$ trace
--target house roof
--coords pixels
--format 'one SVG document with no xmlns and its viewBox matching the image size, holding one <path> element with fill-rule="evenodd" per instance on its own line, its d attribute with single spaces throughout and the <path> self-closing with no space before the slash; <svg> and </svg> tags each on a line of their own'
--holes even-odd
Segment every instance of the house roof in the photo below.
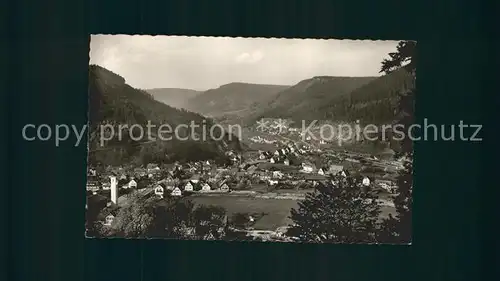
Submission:
<svg viewBox="0 0 500 281">
<path fill-rule="evenodd" d="M 250 173 L 253 173 L 257 170 L 257 166 L 253 165 L 251 166 L 246 170 Z"/>
<path fill-rule="evenodd" d="M 226 184 L 227 179 L 223 179 L 218 182 L 217 183 L 218 186 L 222 186 L 225 182 Z"/>
</svg>

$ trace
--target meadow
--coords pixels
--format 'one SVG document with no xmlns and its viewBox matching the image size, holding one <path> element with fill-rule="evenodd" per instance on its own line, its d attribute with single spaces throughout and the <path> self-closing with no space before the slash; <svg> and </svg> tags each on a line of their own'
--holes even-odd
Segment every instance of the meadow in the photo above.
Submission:
<svg viewBox="0 0 500 281">
<path fill-rule="evenodd" d="M 261 230 L 274 230 L 279 227 L 287 225 L 292 222 L 289 220 L 290 210 L 298 207 L 297 201 L 293 200 L 279 199 L 264 199 L 242 196 L 198 196 L 196 197 L 192 197 L 192 201 L 197 204 L 208 205 L 214 205 L 224 207 L 227 211 L 229 216 L 235 213 L 264 213 L 264 216 L 257 220 L 253 228 Z"/>
<path fill-rule="evenodd" d="M 253 227 L 259 230 L 275 230 L 279 227 L 288 225 L 292 222 L 289 218 L 291 208 L 298 208 L 298 201 L 285 199 L 271 199 L 255 198 L 248 196 L 225 196 L 200 196 L 192 197 L 191 200 L 196 204 L 221 206 L 226 209 L 229 216 L 235 213 L 264 213 L 264 216 L 257 220 Z M 395 214 L 394 208 L 383 206 L 381 217 L 387 217 L 389 213 Z"/>
</svg>

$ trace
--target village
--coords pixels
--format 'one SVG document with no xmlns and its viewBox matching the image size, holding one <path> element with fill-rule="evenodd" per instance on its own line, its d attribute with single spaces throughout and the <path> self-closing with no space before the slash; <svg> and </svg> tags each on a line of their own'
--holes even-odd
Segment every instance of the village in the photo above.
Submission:
<svg viewBox="0 0 500 281">
<path fill-rule="evenodd" d="M 381 204 L 391 213 L 394 207 L 390 197 L 393 192 L 395 175 L 402 165 L 394 159 L 394 151 L 386 151 L 378 155 L 365 155 L 337 149 L 320 148 L 316 145 L 292 140 L 288 138 L 268 138 L 274 134 L 267 132 L 267 135 L 248 138 L 249 148 L 243 152 L 227 151 L 227 157 L 231 160 L 231 165 L 219 166 L 209 160 L 189 163 L 149 164 L 144 167 L 89 167 L 87 187 L 87 207 L 103 209 L 110 206 L 123 206 L 127 204 L 127 194 L 135 192 L 160 198 L 173 197 L 183 198 L 188 196 L 196 202 L 205 204 L 222 205 L 233 213 L 244 212 L 257 214 L 247 218 L 254 225 L 246 230 L 249 235 L 264 237 L 268 240 L 279 239 L 286 226 L 290 206 L 296 206 L 297 201 L 304 199 L 307 192 L 313 191 L 315 186 L 328 180 L 331 175 L 355 175 L 363 178 L 363 184 L 376 186 L 387 196 L 381 197 Z M 98 218 L 104 225 L 111 225 L 116 213 L 111 212 Z M 257 145 L 262 143 L 267 144 L 267 150 L 252 148 L 252 144 Z M 252 200 L 250 204 L 238 203 L 243 200 Z M 259 213 L 268 215 L 264 219 Z M 290 128 L 291 132 L 296 133 L 294 128 Z"/>
</svg>

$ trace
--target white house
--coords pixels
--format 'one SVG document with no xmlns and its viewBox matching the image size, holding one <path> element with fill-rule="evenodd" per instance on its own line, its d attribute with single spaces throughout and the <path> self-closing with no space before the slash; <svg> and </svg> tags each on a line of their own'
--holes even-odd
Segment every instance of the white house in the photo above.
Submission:
<svg viewBox="0 0 500 281">
<path fill-rule="evenodd" d="M 285 159 L 284 162 L 285 165 L 290 165 L 290 163 L 289 159 Z"/>
<path fill-rule="evenodd" d="M 210 185 L 207 183 L 206 183 L 202 186 L 201 190 L 204 191 L 210 191 L 211 189 Z"/>
<path fill-rule="evenodd" d="M 163 187 L 159 185 L 160 186 L 158 186 L 154 189 L 155 195 L 159 196 L 159 197 L 163 198 L 164 193 L 164 189 Z"/>
<path fill-rule="evenodd" d="M 273 178 L 282 178 L 284 174 L 280 171 L 273 171 Z"/>
<path fill-rule="evenodd" d="M 370 184 L 370 179 L 368 177 L 364 177 L 366 178 L 363 178 L 362 183 L 364 186 L 369 186 Z"/>
<path fill-rule="evenodd" d="M 260 161 L 261 160 L 265 160 L 266 158 L 266 157 L 262 152 L 259 156 Z"/>
<path fill-rule="evenodd" d="M 220 190 L 224 192 L 228 192 L 229 191 L 229 187 L 225 182 L 220 188 Z"/>
<path fill-rule="evenodd" d="M 191 182 L 187 182 L 189 183 L 186 183 L 184 187 L 184 191 L 193 191 L 193 186 Z"/>
<path fill-rule="evenodd" d="M 128 184 L 128 188 L 137 188 L 137 183 L 133 178 Z"/>
<path fill-rule="evenodd" d="M 111 188 L 111 184 L 109 183 L 103 183 L 102 185 L 102 189 L 105 190 L 110 190 Z"/>
<path fill-rule="evenodd" d="M 269 180 L 269 185 L 272 185 L 270 186 L 278 184 L 278 181 L 276 180 Z"/>
<path fill-rule="evenodd" d="M 182 194 L 181 190 L 177 187 L 172 191 L 171 196 L 182 196 Z"/>
<path fill-rule="evenodd" d="M 109 226 L 111 225 L 114 220 L 115 217 L 111 214 L 107 216 L 106 216 L 105 220 L 104 225 Z"/>
<path fill-rule="evenodd" d="M 313 166 L 311 164 L 303 163 L 302 162 L 302 167 L 301 172 L 308 173 L 314 172 L 313 171 Z"/>
<path fill-rule="evenodd" d="M 274 153 L 275 156 L 279 156 L 279 150 L 276 150 Z"/>
<path fill-rule="evenodd" d="M 324 171 L 321 167 L 318 171 L 318 174 L 321 175 L 325 175 Z"/>
<path fill-rule="evenodd" d="M 275 162 L 274 158 L 271 158 L 270 161 L 270 163 L 275 163 Z"/>
</svg>

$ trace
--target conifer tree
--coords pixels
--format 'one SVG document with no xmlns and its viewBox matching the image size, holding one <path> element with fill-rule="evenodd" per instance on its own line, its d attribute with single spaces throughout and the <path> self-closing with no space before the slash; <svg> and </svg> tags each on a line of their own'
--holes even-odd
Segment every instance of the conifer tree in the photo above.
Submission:
<svg viewBox="0 0 500 281">
<path fill-rule="evenodd" d="M 320 243 L 376 243 L 377 221 L 380 214 L 380 206 L 377 200 L 377 194 L 372 188 L 372 186 L 363 186 L 361 180 L 356 177 L 344 177 L 338 175 L 331 178 L 328 183 L 318 185 L 314 192 L 306 194 L 306 199 L 300 202 L 298 209 L 292 209 L 290 218 L 294 222 L 287 232 L 288 236 L 294 237 L 301 242 Z"/>
<path fill-rule="evenodd" d="M 397 119 L 395 123 L 404 128 L 406 136 L 400 143 L 400 152 L 395 157 L 402 157 L 403 161 L 403 169 L 400 170 L 397 179 L 396 195 L 394 202 L 397 212 L 397 216 L 391 216 L 383 222 L 383 226 L 378 238 L 380 242 L 393 243 L 411 243 L 412 233 L 412 200 L 413 178 L 413 142 L 408 136 L 409 126 L 414 123 L 414 110 L 415 88 L 416 66 L 416 42 L 410 41 L 402 41 L 398 44 L 396 52 L 390 53 L 390 59 L 385 59 L 382 63 L 381 72 L 389 73 L 399 68 L 403 67 L 413 75 L 413 83 L 407 88 L 402 90 L 399 96 L 397 112 Z"/>
</svg>

